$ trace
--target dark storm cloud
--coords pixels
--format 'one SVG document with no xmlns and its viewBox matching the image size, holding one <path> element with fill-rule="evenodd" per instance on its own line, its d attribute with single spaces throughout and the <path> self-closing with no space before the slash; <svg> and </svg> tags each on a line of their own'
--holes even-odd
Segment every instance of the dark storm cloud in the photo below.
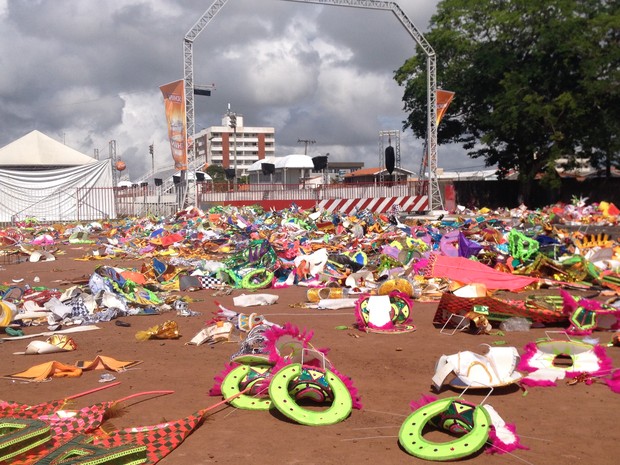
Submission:
<svg viewBox="0 0 620 465">
<path fill-rule="evenodd" d="M 194 42 L 194 83 L 217 86 L 211 97 L 196 98 L 196 129 L 219 124 L 228 106 L 244 116 L 246 126 L 275 126 L 278 155 L 302 151 L 298 138 L 316 139 L 313 150 L 343 161 L 355 153 L 355 159 L 376 167 L 379 130 L 402 128 L 402 91 L 393 80 L 393 72 L 415 51 L 415 43 L 392 13 L 276 0 L 229 0 Z M 117 152 L 129 166 L 126 172 L 135 179 L 150 167 L 148 144 L 156 143 L 157 166 L 171 164 L 160 85 L 183 78 L 183 37 L 210 6 L 209 0 L 37 0 L 0 0 L 0 147 L 36 128 L 89 155 L 97 148 L 106 157 L 110 140 L 116 140 Z M 399 0 L 399 5 L 419 29 L 425 29 L 438 0 Z M 410 153 L 419 152 L 422 142 L 403 132 L 403 145 Z M 417 169 L 413 154 L 402 162 L 407 169 Z"/>
</svg>

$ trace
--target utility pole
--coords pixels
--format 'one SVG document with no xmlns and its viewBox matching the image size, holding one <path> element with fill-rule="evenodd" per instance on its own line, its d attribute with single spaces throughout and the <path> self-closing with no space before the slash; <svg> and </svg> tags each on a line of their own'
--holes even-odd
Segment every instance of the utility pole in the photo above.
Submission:
<svg viewBox="0 0 620 465">
<path fill-rule="evenodd" d="M 309 144 L 315 144 L 316 142 L 315 140 L 305 139 L 298 139 L 298 143 L 304 143 L 305 145 L 304 154 L 307 155 L 308 147 Z"/>
<path fill-rule="evenodd" d="M 117 166 L 116 140 L 109 140 L 109 157 L 112 161 L 113 185 L 115 188 L 118 187 L 119 177 Z"/>
<path fill-rule="evenodd" d="M 149 147 L 149 152 L 151 156 L 152 162 L 152 170 L 153 176 L 155 172 L 154 153 L 154 143 L 151 143 Z"/>
<path fill-rule="evenodd" d="M 230 105 L 229 103 L 228 112 L 229 121 L 229 125 L 233 130 L 233 143 L 234 175 L 234 179 L 233 183 L 234 187 L 234 191 L 238 191 L 238 182 L 237 178 L 238 176 L 237 167 L 238 169 L 237 160 L 237 117 L 236 113 L 230 111 Z"/>
</svg>

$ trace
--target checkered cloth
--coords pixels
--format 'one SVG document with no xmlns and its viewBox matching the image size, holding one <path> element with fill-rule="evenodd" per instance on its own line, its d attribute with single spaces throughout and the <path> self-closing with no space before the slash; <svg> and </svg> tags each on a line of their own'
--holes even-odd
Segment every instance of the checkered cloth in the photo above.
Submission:
<svg viewBox="0 0 620 465">
<path fill-rule="evenodd" d="M 215 277 L 211 276 L 199 276 L 198 278 L 201 284 L 201 287 L 205 289 L 216 289 L 221 287 L 224 283 L 219 279 Z"/>
</svg>

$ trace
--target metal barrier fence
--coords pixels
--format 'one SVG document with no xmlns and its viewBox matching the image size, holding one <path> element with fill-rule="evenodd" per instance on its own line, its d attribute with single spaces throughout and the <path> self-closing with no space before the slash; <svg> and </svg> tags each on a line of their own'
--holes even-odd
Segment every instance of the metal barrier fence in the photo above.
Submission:
<svg viewBox="0 0 620 465">
<path fill-rule="evenodd" d="M 227 184 L 215 184 L 208 182 L 200 182 L 189 184 L 189 189 L 194 191 L 188 196 L 194 200 L 197 207 L 232 203 L 236 204 L 275 201 L 312 201 L 317 203 L 324 200 L 333 199 L 350 199 L 371 198 L 404 197 L 416 196 L 418 189 L 417 183 L 411 182 L 398 183 L 336 184 L 313 186 L 301 184 L 250 184 L 237 186 L 237 190 L 229 189 Z M 154 186 L 136 187 L 116 190 L 116 207 L 118 216 L 170 215 L 178 211 L 179 199 L 175 192 L 162 193 L 158 187 Z"/>
<path fill-rule="evenodd" d="M 300 200 L 311 200 L 318 201 L 337 198 L 349 199 L 358 198 L 403 197 L 416 195 L 416 183 L 410 182 L 403 183 L 363 184 L 333 184 L 314 186 L 299 184 L 259 184 L 243 185 L 236 191 L 227 191 L 223 192 L 210 188 L 206 182 L 204 187 L 198 183 L 196 199 L 198 204 L 205 203 L 211 204 L 216 203 L 224 203 L 233 201 Z"/>
<path fill-rule="evenodd" d="M 93 221 L 126 217 L 169 216 L 179 211 L 182 202 L 176 188 L 163 189 L 159 186 L 140 185 L 132 187 L 109 188 L 70 189 L 64 190 L 65 198 L 43 211 L 36 210 L 36 202 L 14 220 L 22 219 L 26 216 L 36 217 L 44 221 Z M 210 205 L 242 204 L 250 205 L 257 202 L 268 202 L 273 201 L 280 205 L 284 202 L 310 202 L 317 203 L 331 199 L 354 199 L 416 196 L 416 183 L 350 184 L 338 184 L 314 186 L 299 184 L 290 185 L 276 184 L 263 184 L 239 185 L 236 190 L 229 189 L 227 184 L 215 184 L 208 182 L 199 182 L 188 185 L 193 194 L 189 196 L 200 209 Z"/>
</svg>

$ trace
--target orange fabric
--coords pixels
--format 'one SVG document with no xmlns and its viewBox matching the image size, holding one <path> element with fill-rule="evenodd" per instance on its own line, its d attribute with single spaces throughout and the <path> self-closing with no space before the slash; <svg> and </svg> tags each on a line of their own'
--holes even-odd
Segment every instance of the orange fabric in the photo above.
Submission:
<svg viewBox="0 0 620 465">
<path fill-rule="evenodd" d="M 162 236 L 159 236 L 155 238 L 150 240 L 151 243 L 162 246 L 167 247 L 177 242 L 181 242 L 183 240 L 183 236 L 178 233 L 174 233 Z"/>
<path fill-rule="evenodd" d="M 119 372 L 135 366 L 143 362 L 141 361 L 120 361 L 108 356 L 99 355 L 93 361 L 78 361 L 75 365 L 84 371 L 95 370 L 109 370 Z"/>
<path fill-rule="evenodd" d="M 55 361 L 47 362 L 46 363 L 34 366 L 22 372 L 5 376 L 4 378 L 29 381 L 40 382 L 53 377 L 79 377 L 82 373 L 82 369 L 76 366 L 68 365 Z"/>
<path fill-rule="evenodd" d="M 147 281 L 145 277 L 142 273 L 134 271 L 126 270 L 128 271 L 123 271 L 120 273 L 123 278 L 130 280 L 138 284 L 142 285 L 146 284 Z"/>
</svg>

